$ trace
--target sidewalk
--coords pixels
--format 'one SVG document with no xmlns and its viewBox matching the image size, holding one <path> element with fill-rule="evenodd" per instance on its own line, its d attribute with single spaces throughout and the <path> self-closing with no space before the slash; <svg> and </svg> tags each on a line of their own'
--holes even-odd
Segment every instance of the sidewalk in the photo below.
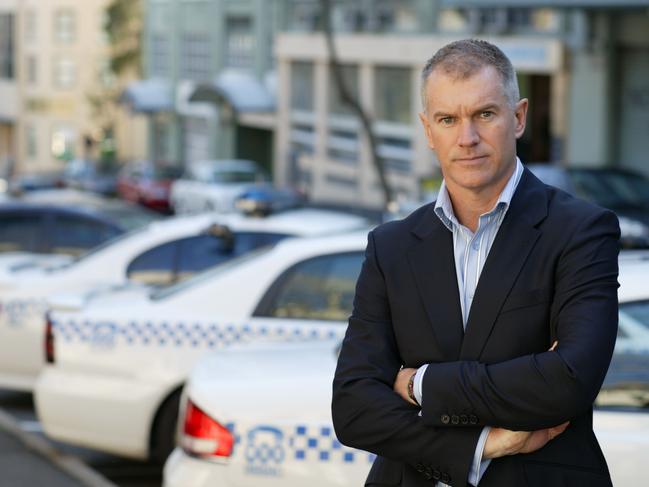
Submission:
<svg viewBox="0 0 649 487">
<path fill-rule="evenodd" d="M 60 453 L 44 439 L 22 431 L 14 419 L 8 414 L 0 409 L 0 487 L 117 487 L 96 473 L 74 457 Z"/>
</svg>

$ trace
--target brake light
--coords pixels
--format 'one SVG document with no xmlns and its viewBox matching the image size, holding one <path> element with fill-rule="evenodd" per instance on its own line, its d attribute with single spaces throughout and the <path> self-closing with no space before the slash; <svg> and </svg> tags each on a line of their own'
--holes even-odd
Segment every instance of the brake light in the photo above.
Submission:
<svg viewBox="0 0 649 487">
<path fill-rule="evenodd" d="M 190 400 L 188 400 L 186 405 L 183 432 L 181 443 L 183 449 L 189 454 L 201 456 L 208 456 L 227 457 L 231 456 L 233 448 L 234 438 L 231 432 L 219 423 L 210 417 Z"/>
<path fill-rule="evenodd" d="M 51 364 L 55 362 L 54 340 L 53 325 L 49 312 L 46 315 L 45 338 L 44 342 L 45 352 L 45 358 L 46 362 Z"/>
</svg>

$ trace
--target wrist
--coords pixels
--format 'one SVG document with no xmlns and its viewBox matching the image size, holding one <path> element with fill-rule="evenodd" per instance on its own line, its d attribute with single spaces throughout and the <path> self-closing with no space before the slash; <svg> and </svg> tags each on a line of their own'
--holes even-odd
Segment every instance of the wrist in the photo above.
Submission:
<svg viewBox="0 0 649 487">
<path fill-rule="evenodd" d="M 413 403 L 417 405 L 419 405 L 419 404 L 414 393 L 414 381 L 415 383 L 416 370 L 410 377 L 408 381 L 407 388 L 408 396 Z"/>
</svg>

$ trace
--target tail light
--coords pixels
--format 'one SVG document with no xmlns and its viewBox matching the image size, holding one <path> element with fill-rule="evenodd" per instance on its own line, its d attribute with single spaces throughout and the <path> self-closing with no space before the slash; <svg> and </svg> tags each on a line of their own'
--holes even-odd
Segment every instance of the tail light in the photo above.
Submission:
<svg viewBox="0 0 649 487">
<path fill-rule="evenodd" d="M 45 352 L 45 358 L 46 362 L 51 364 L 55 362 L 54 339 L 53 327 L 53 323 L 49 311 L 46 315 L 45 338 L 44 342 Z"/>
<path fill-rule="evenodd" d="M 185 412 L 183 432 L 181 442 L 182 447 L 188 454 L 208 457 L 212 456 L 221 457 L 227 457 L 231 456 L 233 448 L 234 438 L 231 432 L 225 427 L 213 419 L 189 400 L 186 405 Z"/>
</svg>

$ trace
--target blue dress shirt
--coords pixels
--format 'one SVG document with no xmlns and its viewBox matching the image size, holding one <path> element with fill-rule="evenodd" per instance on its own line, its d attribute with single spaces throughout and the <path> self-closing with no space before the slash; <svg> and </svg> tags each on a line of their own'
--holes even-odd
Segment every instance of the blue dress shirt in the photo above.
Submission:
<svg viewBox="0 0 649 487">
<path fill-rule="evenodd" d="M 443 180 L 435 207 L 435 214 L 453 234 L 453 240 L 455 264 L 463 322 L 464 327 L 466 327 L 468 316 L 481 272 L 495 238 L 508 209 L 512 198 L 524 170 L 522 163 L 517 157 L 515 170 L 500 195 L 493 209 L 479 217 L 478 226 L 475 233 L 466 227 L 460 224 L 455 216 L 450 197 Z M 476 448 L 473 462 L 469 474 L 469 483 L 477 487 L 491 460 L 482 460 L 483 451 L 490 428 L 485 426 L 480 436 Z M 416 373 L 413 391 L 418 402 L 422 405 L 422 380 L 428 364 L 424 364 Z M 438 481 L 438 487 L 447 485 Z"/>
</svg>

